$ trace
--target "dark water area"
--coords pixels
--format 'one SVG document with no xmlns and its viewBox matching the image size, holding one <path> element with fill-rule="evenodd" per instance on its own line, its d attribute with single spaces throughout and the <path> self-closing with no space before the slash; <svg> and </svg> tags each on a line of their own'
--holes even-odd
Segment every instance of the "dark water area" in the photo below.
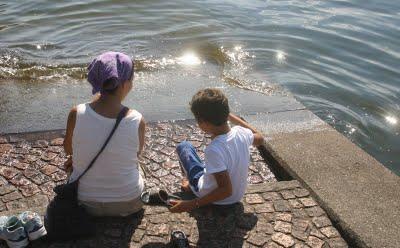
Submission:
<svg viewBox="0 0 400 248">
<path fill-rule="evenodd" d="M 12 115 L 26 116 L 26 129 L 30 128 L 32 120 L 45 119 L 56 123 L 54 112 L 58 111 L 66 115 L 71 105 L 90 99 L 90 89 L 85 80 L 86 66 L 93 57 L 107 50 L 122 51 L 132 56 L 136 62 L 135 91 L 130 94 L 127 101 L 131 104 L 138 104 L 138 110 L 155 110 L 147 115 L 156 115 L 158 110 L 166 114 L 175 114 L 177 108 L 164 106 L 178 106 L 181 101 L 186 103 L 195 90 L 204 87 L 239 88 L 256 91 L 269 95 L 292 95 L 316 114 L 400 176 L 400 1 L 381 0 L 369 1 L 354 0 L 338 1 L 293 0 L 289 1 L 227 1 L 219 0 L 197 1 L 151 1 L 105 0 L 100 1 L 0 1 L 0 132 L 13 130 Z M 181 114 L 190 116 L 186 108 Z"/>
</svg>

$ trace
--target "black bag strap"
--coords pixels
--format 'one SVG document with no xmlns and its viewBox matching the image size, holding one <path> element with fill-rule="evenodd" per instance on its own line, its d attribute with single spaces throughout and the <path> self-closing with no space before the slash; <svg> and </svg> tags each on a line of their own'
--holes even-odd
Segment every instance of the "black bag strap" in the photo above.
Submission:
<svg viewBox="0 0 400 248">
<path fill-rule="evenodd" d="M 105 142 L 97 154 L 92 160 L 89 165 L 84 171 L 74 182 L 78 182 L 81 177 L 91 168 L 98 157 L 103 151 L 113 135 L 115 131 L 119 125 L 121 121 L 125 116 L 129 110 L 129 108 L 125 107 L 123 107 L 123 108 L 119 113 L 116 120 L 115 124 L 113 128 Z"/>
</svg>

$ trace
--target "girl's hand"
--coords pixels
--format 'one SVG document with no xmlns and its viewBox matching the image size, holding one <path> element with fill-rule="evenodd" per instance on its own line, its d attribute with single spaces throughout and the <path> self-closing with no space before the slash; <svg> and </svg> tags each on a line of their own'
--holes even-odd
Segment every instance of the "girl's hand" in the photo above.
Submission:
<svg viewBox="0 0 400 248">
<path fill-rule="evenodd" d="M 195 202 L 193 201 L 186 201 L 176 200 L 172 200 L 169 202 L 173 205 L 169 210 L 174 213 L 187 212 L 189 212 L 195 208 Z"/>
</svg>

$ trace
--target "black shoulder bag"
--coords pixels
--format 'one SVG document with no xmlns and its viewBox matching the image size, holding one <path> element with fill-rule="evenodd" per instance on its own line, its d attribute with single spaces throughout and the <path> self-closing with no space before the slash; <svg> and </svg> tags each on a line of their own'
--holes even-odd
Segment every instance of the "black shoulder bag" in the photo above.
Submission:
<svg viewBox="0 0 400 248">
<path fill-rule="evenodd" d="M 123 118 L 129 110 L 126 106 L 119 113 L 115 124 L 110 134 L 98 153 L 93 159 L 89 165 L 79 177 L 75 181 L 56 186 L 53 190 L 56 194 L 47 207 L 46 213 L 44 220 L 45 227 L 49 238 L 55 240 L 68 240 L 90 236 L 95 234 L 95 225 L 86 211 L 83 206 L 79 205 L 77 197 L 79 180 L 92 166 L 106 146 Z"/>
</svg>

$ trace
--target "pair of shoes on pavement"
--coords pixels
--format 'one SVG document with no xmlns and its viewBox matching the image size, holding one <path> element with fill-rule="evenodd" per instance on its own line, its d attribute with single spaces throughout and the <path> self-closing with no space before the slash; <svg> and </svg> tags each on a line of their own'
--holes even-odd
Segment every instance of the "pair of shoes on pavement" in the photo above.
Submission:
<svg viewBox="0 0 400 248">
<path fill-rule="evenodd" d="M 144 191 L 141 195 L 141 198 L 142 202 L 148 205 L 161 205 L 172 206 L 172 203 L 171 205 L 170 200 L 180 200 L 181 198 L 172 194 L 169 194 L 166 190 L 160 189 L 160 190 L 153 192 L 148 191 Z"/>
<path fill-rule="evenodd" d="M 4 216 L 0 216 L 0 239 L 5 240 L 10 248 L 19 248 L 26 247 L 29 243 L 31 241 L 38 239 L 43 236 L 47 234 L 45 227 L 44 227 L 39 215 L 37 213 L 26 211 L 17 216 L 9 216 L 11 217 Z"/>
</svg>

